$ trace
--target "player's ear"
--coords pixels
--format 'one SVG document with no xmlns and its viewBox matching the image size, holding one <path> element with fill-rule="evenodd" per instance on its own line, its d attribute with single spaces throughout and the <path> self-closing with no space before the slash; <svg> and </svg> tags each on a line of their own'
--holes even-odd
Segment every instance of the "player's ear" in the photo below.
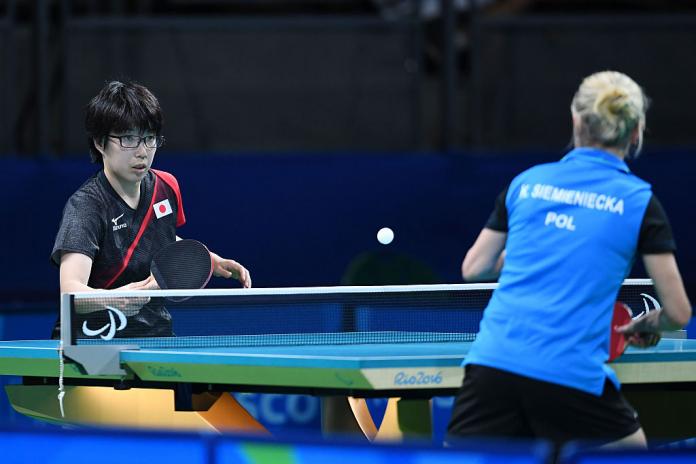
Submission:
<svg viewBox="0 0 696 464">
<path fill-rule="evenodd" d="M 106 137 L 99 138 L 97 137 L 93 137 L 92 141 L 96 150 L 103 156 L 106 154 L 104 152 L 105 150 Z"/>
</svg>

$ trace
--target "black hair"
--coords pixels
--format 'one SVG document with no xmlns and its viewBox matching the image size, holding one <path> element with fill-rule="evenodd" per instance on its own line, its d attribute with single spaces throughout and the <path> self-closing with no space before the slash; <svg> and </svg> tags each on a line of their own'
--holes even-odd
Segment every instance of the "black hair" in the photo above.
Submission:
<svg viewBox="0 0 696 464">
<path fill-rule="evenodd" d="M 96 163 L 103 163 L 102 156 L 95 146 L 95 138 L 103 145 L 108 135 L 114 132 L 120 133 L 135 129 L 141 131 L 153 131 L 157 136 L 161 135 L 163 117 L 158 100 L 146 87 L 135 82 L 109 81 L 86 106 L 85 126 L 88 136 L 88 142 L 91 159 Z"/>
</svg>

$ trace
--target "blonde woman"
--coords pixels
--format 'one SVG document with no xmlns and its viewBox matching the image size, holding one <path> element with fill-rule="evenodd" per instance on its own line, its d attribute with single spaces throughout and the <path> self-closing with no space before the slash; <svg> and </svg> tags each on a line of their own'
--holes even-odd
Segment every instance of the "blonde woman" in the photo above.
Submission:
<svg viewBox="0 0 696 464">
<path fill-rule="evenodd" d="M 463 277 L 469 281 L 499 279 L 499 285 L 485 311 L 479 333 L 465 361 L 465 379 L 458 393 L 448 431 L 450 438 L 481 436 L 546 438 L 558 444 L 574 439 L 596 440 L 606 443 L 645 446 L 647 442 L 636 413 L 621 394 L 619 381 L 607 364 L 612 309 L 621 284 L 631 269 L 635 255 L 640 254 L 664 308 L 621 328 L 639 347 L 653 343 L 655 332 L 680 328 L 687 324 L 692 312 L 674 256 L 675 246 L 668 220 L 650 185 L 631 173 L 624 160 L 639 153 L 643 138 L 647 100 L 641 88 L 625 74 L 609 71 L 592 74 L 583 81 L 573 99 L 571 107 L 575 148 L 559 161 L 535 166 L 517 176 L 497 200 L 494 211 L 462 263 Z"/>
</svg>

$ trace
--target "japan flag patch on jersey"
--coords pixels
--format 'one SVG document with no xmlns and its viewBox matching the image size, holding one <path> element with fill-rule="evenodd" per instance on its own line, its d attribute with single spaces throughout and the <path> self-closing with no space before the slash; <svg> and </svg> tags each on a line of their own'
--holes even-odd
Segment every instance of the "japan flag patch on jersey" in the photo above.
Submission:
<svg viewBox="0 0 696 464">
<path fill-rule="evenodd" d="M 153 205 L 154 211 L 157 218 L 158 219 L 164 216 L 166 216 L 172 213 L 172 209 L 169 200 L 165 199 Z"/>
</svg>

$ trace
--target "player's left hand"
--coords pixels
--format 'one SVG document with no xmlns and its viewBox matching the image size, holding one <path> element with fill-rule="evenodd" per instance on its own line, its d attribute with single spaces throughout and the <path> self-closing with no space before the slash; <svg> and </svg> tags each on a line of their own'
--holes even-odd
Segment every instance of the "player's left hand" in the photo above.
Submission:
<svg viewBox="0 0 696 464">
<path fill-rule="evenodd" d="M 233 260 L 223 258 L 213 253 L 211 253 L 214 262 L 213 273 L 216 277 L 230 278 L 234 278 L 240 282 L 244 288 L 251 288 L 252 283 L 249 271 L 239 263 Z"/>
<path fill-rule="evenodd" d="M 147 279 L 140 281 L 132 282 L 123 286 L 118 288 L 117 290 L 156 290 L 160 289 L 160 288 L 155 279 L 151 274 Z"/>
</svg>

